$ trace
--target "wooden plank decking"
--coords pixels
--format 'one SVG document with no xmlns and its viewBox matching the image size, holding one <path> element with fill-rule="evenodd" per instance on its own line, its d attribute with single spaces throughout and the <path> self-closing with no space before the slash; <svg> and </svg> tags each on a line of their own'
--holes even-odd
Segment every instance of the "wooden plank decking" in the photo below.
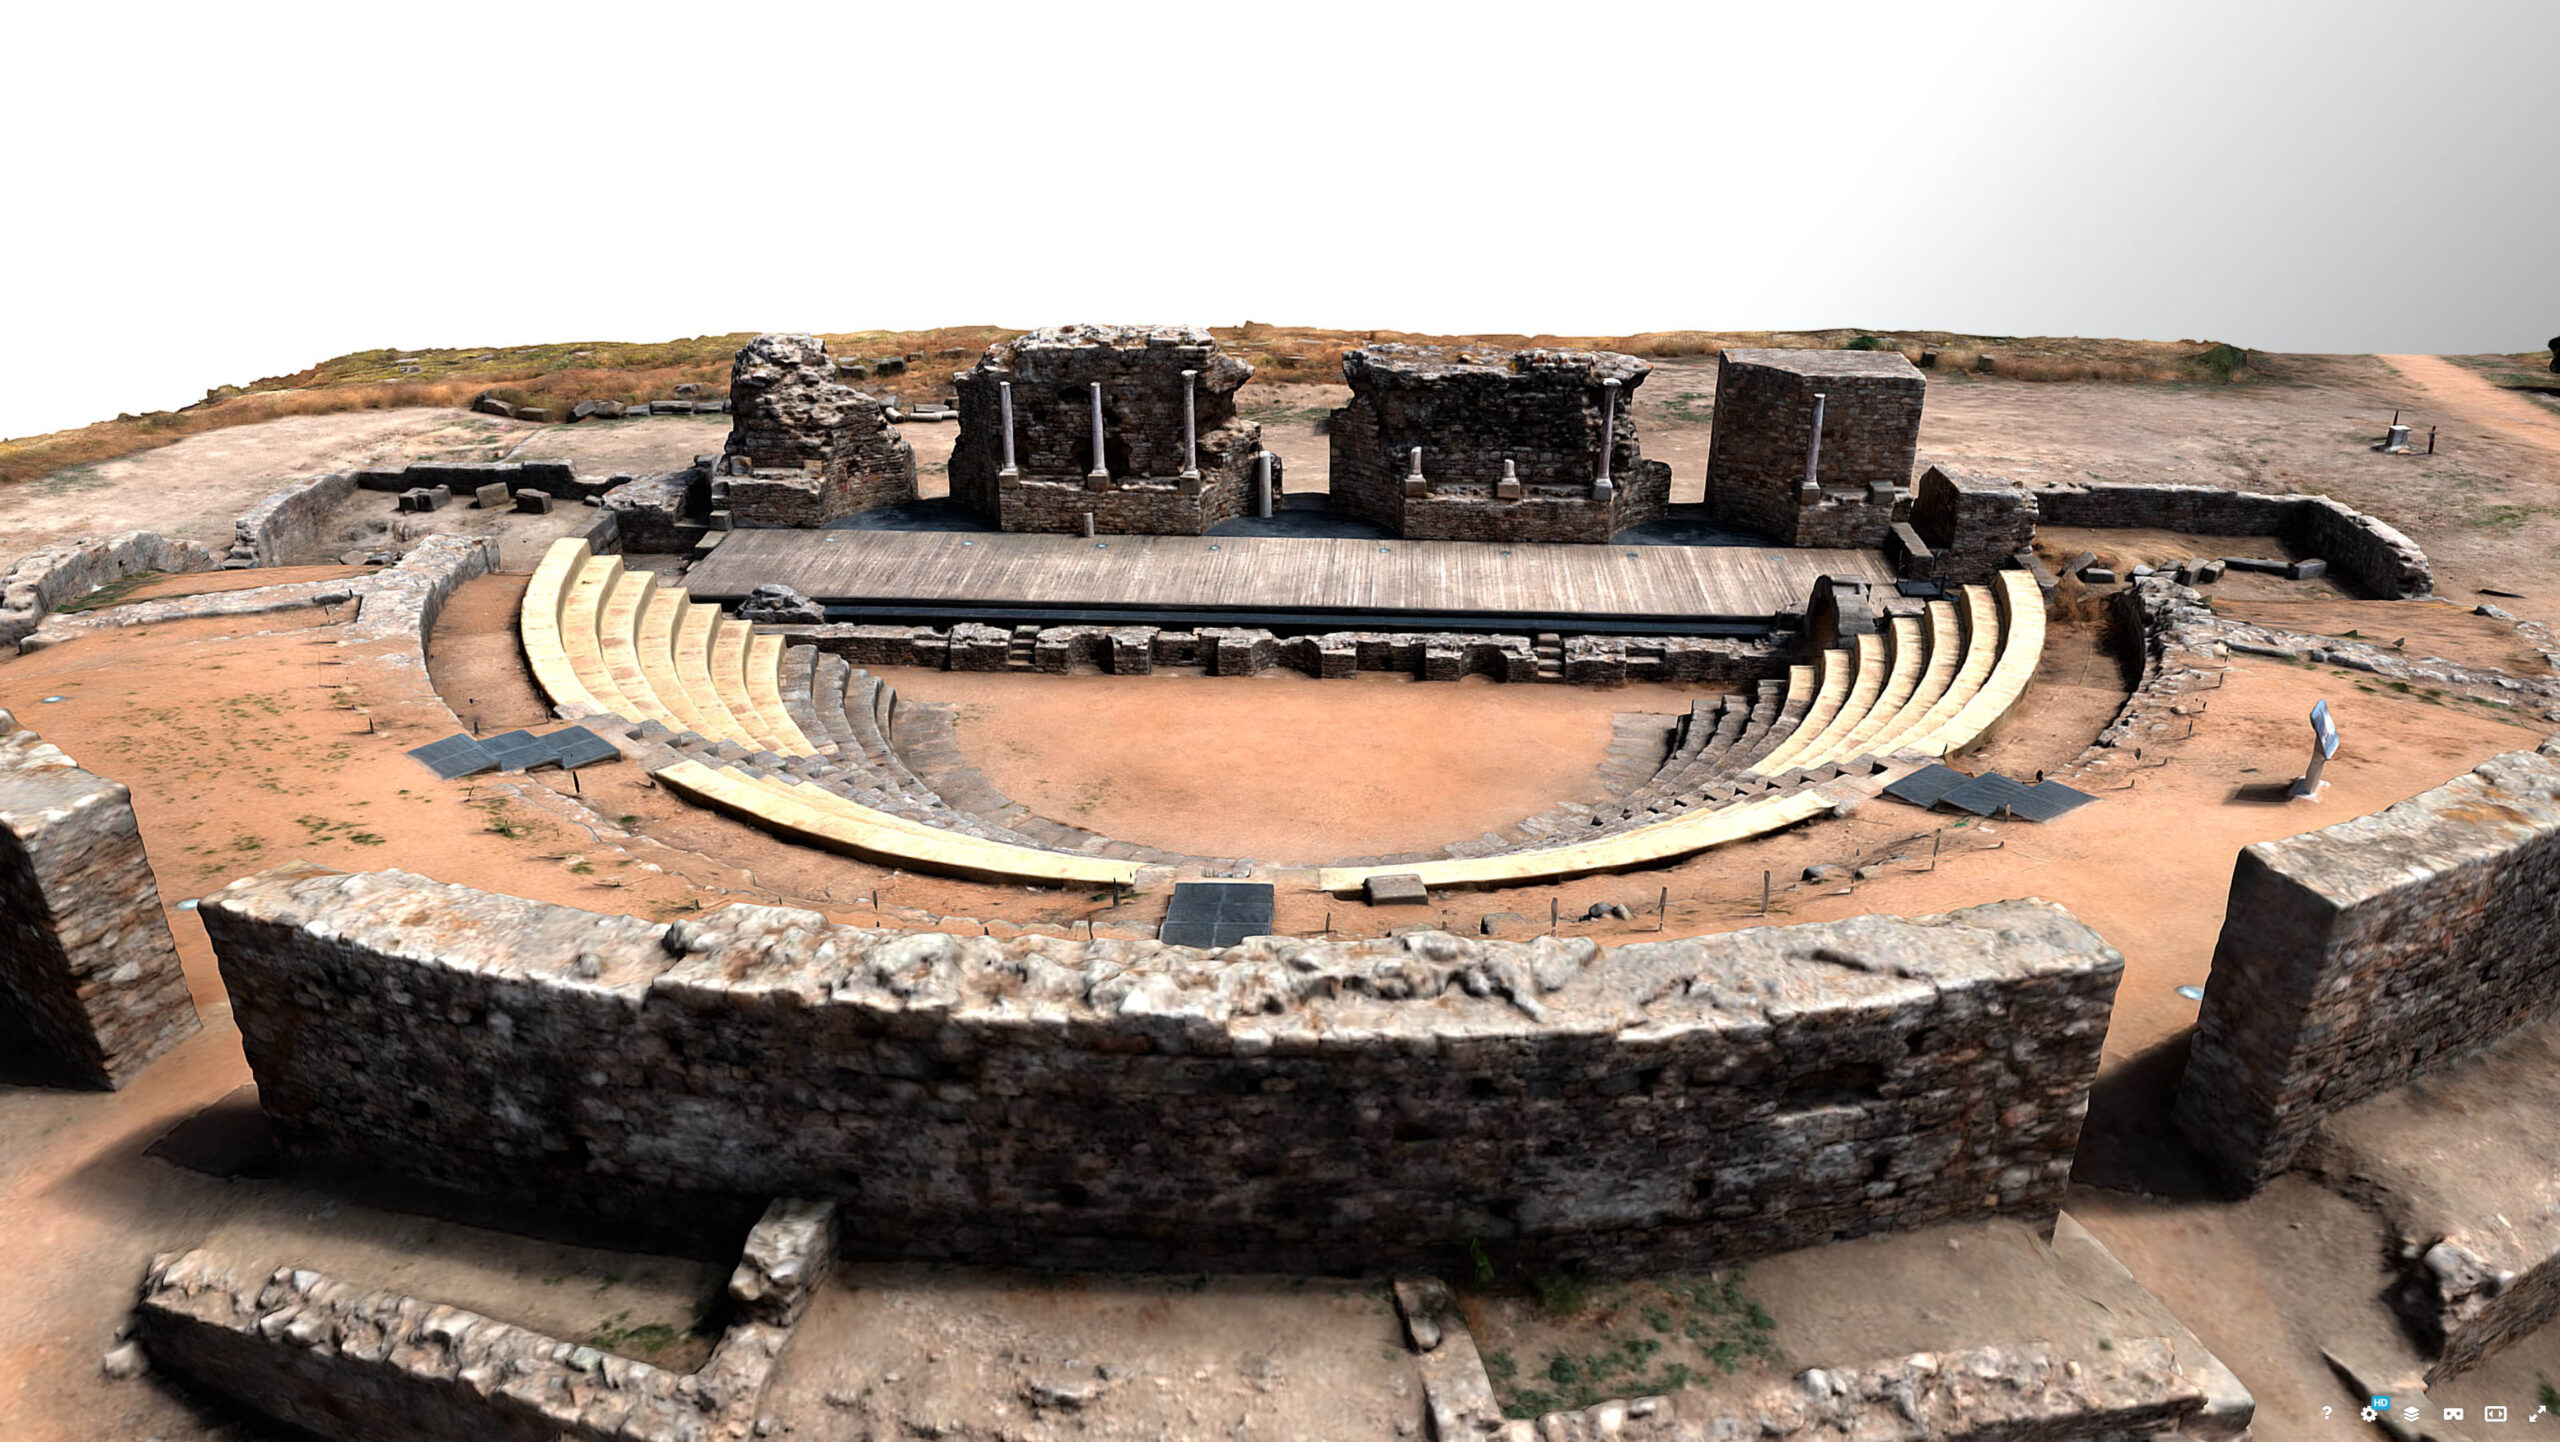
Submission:
<svg viewBox="0 0 2560 1442">
<path fill-rule="evenodd" d="M 1890 583 L 1894 577 L 1880 554 L 1870 551 L 1727 547 L 1502 544 L 1473 542 L 1247 537 L 1081 537 L 1006 533 L 748 530 L 733 533 L 686 574 L 687 589 L 698 599 L 735 601 L 761 583 L 782 582 L 822 601 L 849 604 L 1007 605 L 1264 611 L 1326 609 L 1407 612 L 1759 618 L 1804 604 L 1817 574 L 1843 574 Z"/>
</svg>

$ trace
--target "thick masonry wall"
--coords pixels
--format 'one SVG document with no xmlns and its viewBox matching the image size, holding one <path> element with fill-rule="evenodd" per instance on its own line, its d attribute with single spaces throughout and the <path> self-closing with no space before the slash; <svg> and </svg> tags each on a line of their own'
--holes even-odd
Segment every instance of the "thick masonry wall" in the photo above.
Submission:
<svg viewBox="0 0 2560 1442">
<path fill-rule="evenodd" d="M 2031 549 L 2040 514 L 2037 493 L 2009 480 L 1942 465 L 1932 465 L 1917 482 L 1909 519 L 1912 530 L 1930 551 L 1926 560 L 1906 556 L 1901 567 L 1902 576 L 1937 580 L 1949 585 L 1984 584 L 2019 552 Z"/>
<path fill-rule="evenodd" d="M 223 565 L 227 570 L 289 564 L 316 546 L 323 527 L 358 488 L 358 472 L 336 471 L 302 479 L 267 495 L 235 520 L 235 538 Z"/>
<path fill-rule="evenodd" d="M 0 709 L 0 1061 L 8 1072 L 82 1085 L 114 1088 L 197 1029 L 199 1023 L 140 839 L 127 787 L 87 771 Z"/>
<path fill-rule="evenodd" d="M 954 374 L 960 425 L 950 462 L 951 498 L 1011 531 L 1078 532 L 1091 512 L 1098 532 L 1117 534 L 1196 534 L 1252 509 L 1255 461 L 1261 450 L 1260 427 L 1236 416 L 1235 394 L 1251 375 L 1251 367 L 1220 350 L 1214 337 L 1199 328 L 1071 325 L 1035 331 L 989 348 L 971 369 Z M 1102 386 L 1104 479 L 1092 478 L 1094 432 L 1091 385 Z M 1002 386 L 1011 385 L 1015 477 L 1002 475 L 1005 451 Z M 1185 390 L 1192 396 L 1197 476 L 1185 477 Z"/>
<path fill-rule="evenodd" d="M 2324 496 L 2249 492 L 2199 486 L 2123 483 L 2042 486 L 2035 489 L 2043 523 L 2057 527 L 2154 528 L 2209 535 L 2277 537 L 2328 561 L 2333 572 L 2345 574 L 2370 594 L 2383 599 L 2411 599 L 2432 592 L 2431 565 L 2422 551 L 2396 528 Z"/>
<path fill-rule="evenodd" d="M 2285 1169 L 2323 1117 L 2560 1012 L 2560 953 L 2550 942 L 2560 923 L 2560 741 L 2494 758 L 2463 777 L 2370 815 L 2284 840 L 2252 844 L 2239 857 L 2176 1115 L 2181 1128 L 2234 1177 L 2253 1188 Z"/>
<path fill-rule="evenodd" d="M 1920 372 L 1896 352 L 1734 349 L 1720 355 L 1706 494 L 1710 513 L 1719 523 L 1765 535 L 1782 544 L 1815 547 L 1879 547 L 1909 501 L 1926 383 Z M 1801 496 L 1817 394 L 1824 396 L 1816 496 Z"/>
<path fill-rule="evenodd" d="M 721 489 L 734 525 L 749 528 L 817 528 L 845 515 L 917 498 L 913 447 L 888 422 L 878 399 L 839 382 L 823 342 L 810 335 L 767 333 L 736 353 L 729 391 L 734 424 L 724 446 Z"/>
<path fill-rule="evenodd" d="M 1330 489 L 1336 507 L 1379 523 L 1404 538 L 1602 543 L 1624 527 L 1661 519 L 1669 507 L 1669 466 L 1642 458 L 1633 404 L 1634 393 L 1652 369 L 1646 362 L 1617 353 L 1555 350 L 1477 351 L 1390 343 L 1349 352 L 1342 367 L 1353 398 L 1329 417 Z M 1604 447 L 1608 449 L 1612 494 L 1604 500 L 1595 493 Z M 1407 481 L 1413 448 L 1421 448 L 1424 482 L 1417 488 Z M 1607 418 L 1614 403 L 1614 436 Z"/>
<path fill-rule="evenodd" d="M 1603 950 L 1586 939 L 1484 942 L 1435 933 L 1346 944 L 1274 939 L 1216 953 L 1134 942 L 865 932 L 786 908 L 740 906 L 667 926 L 470 891 L 395 872 L 347 875 L 296 864 L 235 883 L 202 904 L 265 1107 L 288 1148 L 473 1191 L 646 1219 L 735 1210 L 741 1199 L 791 1193 L 844 1203 L 847 1247 L 862 1254 L 1101 1266 L 1358 1271 L 1451 1257 L 1471 1238 L 1514 1240 L 1554 1264 L 1612 1271 L 1697 1266 L 1962 1215 L 2053 1212 L 2066 1182 L 2122 958 L 2060 907 L 2026 899 L 1911 920 L 1877 916 Z"/>
</svg>

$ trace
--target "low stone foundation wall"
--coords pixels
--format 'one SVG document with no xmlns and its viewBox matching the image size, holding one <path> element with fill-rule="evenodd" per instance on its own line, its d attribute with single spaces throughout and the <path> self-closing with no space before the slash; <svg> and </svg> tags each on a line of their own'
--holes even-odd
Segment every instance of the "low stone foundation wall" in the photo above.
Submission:
<svg viewBox="0 0 2560 1442">
<path fill-rule="evenodd" d="M 414 463 L 399 469 L 361 469 L 353 473 L 356 489 L 395 492 L 421 487 L 447 486 L 455 495 L 468 497 L 480 487 L 497 481 L 506 484 L 510 491 L 535 490 L 569 501 L 600 496 L 626 478 L 581 478 L 567 460 L 483 463 Z"/>
<path fill-rule="evenodd" d="M 2560 922 L 2560 740 L 2494 758 L 2463 777 L 2368 816 L 2242 851 L 2175 1116 L 2182 1129 L 2237 1180 L 2253 1188 L 2285 1169 L 2324 1116 L 2493 1042 L 2521 1026 L 2560 1013 L 2560 954 L 2549 941 Z"/>
<path fill-rule="evenodd" d="M 691 515 L 708 516 L 711 479 L 708 468 L 700 465 L 682 470 L 648 475 L 619 484 L 604 495 L 601 507 L 614 519 L 617 548 L 626 553 L 665 554 L 686 551 L 703 529 L 704 521 L 686 519 Z"/>
<path fill-rule="evenodd" d="M 358 488 L 358 472 L 338 471 L 302 479 L 269 494 L 235 520 L 235 538 L 222 567 L 236 569 L 288 564 L 317 545 L 322 527 Z"/>
<path fill-rule="evenodd" d="M 2199 486 L 2116 483 L 2040 486 L 2034 491 L 2043 524 L 2060 527 L 2155 528 L 2196 534 L 2279 537 L 2328 561 L 2333 573 L 2344 575 L 2370 594 L 2383 599 L 2409 599 L 2432 592 L 2432 573 L 2425 553 L 2397 529 L 2324 496 L 2260 493 Z"/>
<path fill-rule="evenodd" d="M 57 607 L 116 580 L 146 572 L 193 572 L 214 569 L 217 563 L 210 550 L 196 542 L 168 539 L 148 531 L 131 531 L 109 536 L 86 536 L 47 545 L 22 557 L 0 580 L 0 646 L 14 650 Z"/>
<path fill-rule="evenodd" d="M 834 1251 L 832 1207 L 787 1200 L 775 1203 L 750 1235 L 728 1293 L 737 1314 L 700 1372 L 681 1374 L 388 1289 L 367 1291 L 315 1271 L 285 1267 L 259 1285 L 244 1282 L 224 1259 L 200 1251 L 154 1258 L 136 1312 L 137 1335 L 156 1364 L 182 1377 L 332 1442 L 730 1442 L 756 1435 L 756 1408 L 794 1325 L 830 1266 Z"/>
<path fill-rule="evenodd" d="M 1744 684 L 1786 675 L 1790 649 L 1787 638 L 1574 636 L 1561 640 L 1559 669 L 1543 671 L 1531 636 L 1449 632 L 1334 632 L 1282 638 L 1262 628 L 1043 627 L 1033 656 L 1037 670 L 1058 675 L 1086 667 L 1121 675 L 1148 674 L 1160 668 L 1196 668 L 1214 675 L 1253 675 L 1277 666 L 1324 678 L 1347 677 L 1362 671 L 1393 672 L 1428 680 L 1454 680 L 1473 674 L 1520 682 L 1551 680 L 1603 686 L 1655 680 L 1687 684 Z M 895 665 L 958 670 L 1004 670 L 1012 637 L 1002 628 L 964 623 L 947 631 L 929 627 L 835 624 L 770 628 L 866 668 Z"/>
<path fill-rule="evenodd" d="M 0 1067 L 49 1080 L 113 1089 L 200 1026 L 124 785 L 87 771 L 0 709 Z"/>
<path fill-rule="evenodd" d="M 1958 1215 L 2053 1212 L 2066 1184 L 2122 957 L 2064 910 L 2029 899 L 1911 920 L 1882 917 L 1603 949 L 1588 940 L 1478 941 L 1437 933 L 1345 944 L 1273 939 L 1215 953 L 1141 943 L 862 931 L 791 909 L 743 905 L 670 926 L 475 892 L 392 871 L 351 876 L 296 864 L 227 886 L 201 904 L 268 1115 L 288 1149 L 472 1191 L 652 1220 L 724 1212 L 746 1197 L 797 1193 L 843 1202 L 854 1252 L 1073 1266 L 1358 1271 L 1462 1255 L 1468 1239 L 1507 1240 L 1563 1267 L 1612 1272 L 1693 1267 Z"/>
</svg>

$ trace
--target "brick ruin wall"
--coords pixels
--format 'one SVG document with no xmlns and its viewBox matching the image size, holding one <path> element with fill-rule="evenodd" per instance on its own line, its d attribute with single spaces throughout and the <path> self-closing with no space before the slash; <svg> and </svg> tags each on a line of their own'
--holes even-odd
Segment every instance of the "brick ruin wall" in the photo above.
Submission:
<svg viewBox="0 0 2560 1442">
<path fill-rule="evenodd" d="M 1117 534 L 1196 534 L 1253 509 L 1260 427 L 1237 417 L 1235 399 L 1252 368 L 1221 350 L 1209 332 L 1193 327 L 1066 326 L 1039 330 L 991 347 L 971 369 L 954 374 L 960 426 L 950 461 L 951 498 L 1009 531 L 1076 533 L 1091 512 L 1098 531 Z M 1093 465 L 1092 383 L 1103 390 L 1105 484 L 1088 481 Z M 1197 480 L 1185 479 L 1184 370 L 1198 372 L 1190 386 L 1195 416 Z M 1011 384 L 1016 479 L 1001 478 L 1004 450 L 1001 385 Z"/>
<path fill-rule="evenodd" d="M 140 838 L 126 786 L 87 771 L 0 709 L 0 1060 L 36 1079 L 110 1088 L 120 1086 L 151 1061 L 197 1030 L 199 1023 Z"/>
<path fill-rule="evenodd" d="M 214 569 L 218 560 L 198 542 L 168 539 L 149 531 L 130 531 L 108 536 L 84 536 L 47 545 L 23 555 L 0 579 L 0 652 L 15 651 L 54 609 L 114 581 L 145 572 L 194 572 Z"/>
<path fill-rule="evenodd" d="M 1882 546 L 1894 522 L 1907 512 L 1925 391 L 1925 378 L 1899 353 L 1736 349 L 1721 353 L 1705 495 L 1711 516 L 1720 524 L 1759 533 L 1783 545 L 1871 549 Z M 1817 474 L 1822 496 L 1810 505 L 1799 500 L 1818 392 L 1825 396 Z"/>
<path fill-rule="evenodd" d="M 724 446 L 719 489 L 733 525 L 745 528 L 815 528 L 858 511 L 916 499 L 916 464 L 912 447 L 888 422 L 878 399 L 839 382 L 823 342 L 810 335 L 766 334 L 739 350 L 733 362 L 730 395 L 733 426 Z"/>
<path fill-rule="evenodd" d="M 2278 537 L 2320 558 L 2371 595 L 2384 599 L 2410 599 L 2432 593 L 2432 577 L 2429 559 L 2407 536 L 2385 523 L 2324 496 L 2249 492 L 2199 486 L 2123 483 L 2041 486 L 2035 490 L 2043 524 L 2060 527 L 2154 528 L 2204 535 Z"/>
<path fill-rule="evenodd" d="M 1948 585 L 1984 584 L 2019 552 L 2030 550 L 2040 515 L 2037 493 L 2010 480 L 1933 464 L 1915 485 L 1908 525 L 1929 551 L 1927 558 L 1899 557 L 1904 578 L 1936 580 Z"/>
<path fill-rule="evenodd" d="M 1353 398 L 1329 417 L 1330 490 L 1334 507 L 1371 520 L 1408 539 L 1605 543 L 1619 529 L 1661 519 L 1669 507 L 1670 467 L 1642 458 L 1633 395 L 1652 367 L 1633 357 L 1604 352 L 1537 350 L 1482 352 L 1387 343 L 1347 353 L 1342 368 Z M 1607 380 L 1618 381 L 1614 444 L 1610 449 L 1611 499 L 1593 496 L 1606 432 L 1603 407 Z M 1408 495 L 1406 481 L 1412 447 L 1423 449 L 1424 491 Z M 1517 487 L 1503 486 L 1506 460 L 1516 468 Z"/>
<path fill-rule="evenodd" d="M 1037 632 L 1033 664 L 1043 673 L 1064 674 L 1086 668 L 1110 674 L 1143 676 L 1159 668 L 1196 668 L 1213 675 L 1253 675 L 1280 666 L 1325 679 L 1375 670 L 1440 681 L 1476 674 L 1519 683 L 1547 679 L 1605 686 L 1649 681 L 1742 685 L 1786 676 L 1793 643 L 1789 637 L 1562 637 L 1559 646 L 1568 663 L 1558 675 L 1540 672 L 1535 637 L 1453 632 L 1334 632 L 1285 638 L 1262 628 L 1058 626 Z M 1008 628 L 964 622 L 947 630 L 921 626 L 835 624 L 768 628 L 858 665 L 1001 671 L 1008 667 L 1013 637 Z"/>
<path fill-rule="evenodd" d="M 1996 1212 L 2051 1215 L 2064 1190 L 2121 963 L 2121 956 L 2062 909 L 2029 899 L 1914 920 L 1879 917 L 1607 949 L 1581 938 L 1512 943 L 1430 934 L 1349 944 L 1272 939 L 1217 953 L 1131 942 L 864 932 L 794 910 L 742 905 L 669 926 L 474 892 L 394 872 L 348 876 L 300 863 L 235 883 L 201 904 L 271 1123 L 289 1149 L 470 1191 L 637 1218 L 700 1216 L 780 1193 L 842 1202 L 854 1253 L 1114 1267 L 1362 1271 L 1461 1254 L 1468 1239 L 1514 1242 L 1559 1266 L 1613 1271 L 1692 1267 L 1882 1230 Z"/>
<path fill-rule="evenodd" d="M 2494 758 L 2463 777 L 2375 813 L 2285 840 L 2255 844 L 2241 852 L 2175 1116 L 2183 1131 L 2235 1179 L 2254 1188 L 2287 1168 L 2323 1117 L 2560 1012 L 2560 954 L 2550 942 L 2560 923 L 2560 740 Z"/>
</svg>

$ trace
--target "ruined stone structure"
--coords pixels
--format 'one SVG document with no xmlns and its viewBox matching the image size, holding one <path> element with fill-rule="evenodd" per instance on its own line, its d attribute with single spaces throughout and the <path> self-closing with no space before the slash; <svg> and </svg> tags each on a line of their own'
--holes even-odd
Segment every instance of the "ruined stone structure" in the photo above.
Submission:
<svg viewBox="0 0 2560 1442">
<path fill-rule="evenodd" d="M 1895 524 L 1886 547 L 1904 577 L 1936 580 L 1949 585 L 1982 583 L 2019 553 L 2031 549 L 2040 512 L 2036 493 L 2009 480 L 1936 464 L 1920 476 L 1907 522 Z"/>
<path fill-rule="evenodd" d="M 333 1442 L 736 1442 L 757 1435 L 757 1407 L 796 1322 L 830 1270 L 835 1252 L 833 1207 L 785 1198 L 774 1203 L 750 1232 L 727 1290 L 733 1318 L 701 1369 L 684 1375 L 415 1296 L 361 1287 L 312 1270 L 284 1267 L 262 1282 L 244 1278 L 220 1256 L 202 1252 L 159 1256 L 146 1274 L 135 1318 L 138 1335 L 157 1365 Z"/>
<path fill-rule="evenodd" d="M 1348 352 L 1342 365 L 1353 399 L 1329 418 L 1333 505 L 1414 539 L 1606 542 L 1620 528 L 1662 518 L 1669 505 L 1669 466 L 1642 458 L 1632 396 L 1652 368 L 1640 359 L 1615 353 L 1559 350 L 1485 351 L 1388 344 Z"/>
<path fill-rule="evenodd" d="M 1468 1237 L 1510 1240 L 1560 1268 L 1677 1269 L 1987 1211 L 2051 1214 L 2065 1185 L 2121 964 L 2121 956 L 2062 909 L 2030 899 L 1911 920 L 1881 917 L 1604 949 L 1585 939 L 1480 942 L 1437 933 L 1349 944 L 1272 939 L 1217 953 L 1142 943 L 863 932 L 799 910 L 743 905 L 670 926 L 475 892 L 395 872 L 347 875 L 297 863 L 230 885 L 202 905 L 268 1115 L 287 1148 L 479 1192 L 649 1219 L 736 1212 L 742 1199 L 795 1193 L 844 1203 L 848 1247 L 860 1253 L 1162 1268 L 1357 1270 L 1446 1257 Z"/>
<path fill-rule="evenodd" d="M 2240 856 L 2176 1114 L 2181 1129 L 2237 1180 L 2253 1188 L 2284 1170 L 2324 1116 L 2493 1042 L 2519 1026 L 2560 1013 L 2560 954 L 2550 942 L 2560 923 L 2560 741 L 2494 758 L 2463 777 L 2378 812 L 2285 840 L 2252 844 Z"/>
<path fill-rule="evenodd" d="M 1880 547 L 1909 502 L 1925 388 L 1922 374 L 1896 351 L 1735 349 L 1720 355 L 1706 497 L 1711 516 L 1721 524 L 1762 534 L 1781 544 L 1817 547 Z M 1816 483 L 1807 484 L 1807 461 L 1813 445 L 1817 395 L 1823 397 Z"/>
<path fill-rule="evenodd" d="M 810 335 L 763 334 L 736 354 L 730 394 L 735 419 L 722 458 L 722 498 L 733 525 L 754 528 L 817 527 L 854 512 L 916 498 L 914 450 L 886 420 L 879 400 L 838 382 L 823 342 Z"/>
<path fill-rule="evenodd" d="M 2345 576 L 2379 599 L 2412 599 L 2432 592 L 2431 565 L 2422 550 L 2396 528 L 2324 496 L 2251 492 L 2200 486 L 2122 483 L 2039 486 L 2035 494 L 2042 524 L 2097 528 L 2155 528 L 2206 535 L 2278 537 L 2328 562 L 2331 571 Z"/>
<path fill-rule="evenodd" d="M 217 559 L 202 545 L 193 541 L 171 540 L 149 531 L 131 531 L 109 536 L 84 536 L 47 545 L 21 557 L 5 574 L 0 574 L 0 649 L 14 649 L 43 623 L 47 613 L 110 582 L 147 571 L 192 572 L 214 568 Z"/>
<path fill-rule="evenodd" d="M 1261 427 L 1236 417 L 1235 396 L 1252 368 L 1221 350 L 1202 328 L 1071 325 L 1039 330 L 989 348 L 973 368 L 956 374 L 960 428 L 950 463 L 952 499 L 1010 531 L 1077 533 L 1090 515 L 1096 531 L 1115 534 L 1201 534 L 1217 523 L 1254 510 Z M 1096 455 L 1097 385 L 1101 443 Z"/>
<path fill-rule="evenodd" d="M 113 1089 L 195 1030 L 199 1024 L 143 848 L 126 786 L 77 767 L 71 759 L 0 710 L 0 1067 L 40 1079 Z"/>
</svg>

